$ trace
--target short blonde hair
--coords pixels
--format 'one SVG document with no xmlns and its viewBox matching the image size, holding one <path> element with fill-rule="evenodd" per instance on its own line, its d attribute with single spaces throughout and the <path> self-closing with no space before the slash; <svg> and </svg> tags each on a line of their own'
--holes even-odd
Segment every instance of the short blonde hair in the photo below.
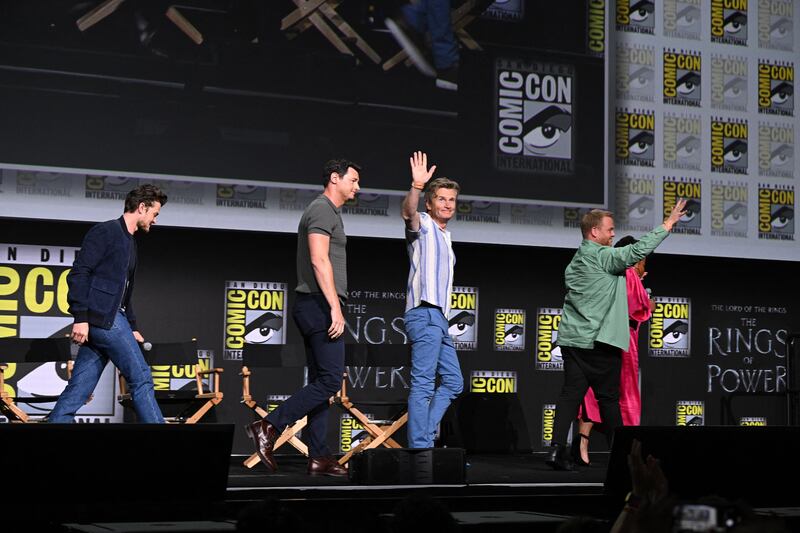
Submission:
<svg viewBox="0 0 800 533">
<path fill-rule="evenodd" d="M 432 203 L 435 197 L 437 191 L 441 188 L 451 189 L 455 190 L 457 195 L 460 191 L 460 186 L 457 182 L 444 177 L 440 177 L 428 182 L 425 187 L 425 199 L 426 203 Z"/>
<path fill-rule="evenodd" d="M 599 226 L 603 218 L 608 217 L 613 218 L 613 213 L 606 210 L 592 209 L 582 217 L 580 227 L 584 238 L 588 238 L 589 235 L 592 228 Z"/>
</svg>

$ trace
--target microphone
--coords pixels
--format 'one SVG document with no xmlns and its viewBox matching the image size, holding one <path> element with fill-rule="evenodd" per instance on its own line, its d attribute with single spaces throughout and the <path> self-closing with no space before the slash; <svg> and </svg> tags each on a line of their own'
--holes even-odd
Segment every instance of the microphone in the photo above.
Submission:
<svg viewBox="0 0 800 533">
<path fill-rule="evenodd" d="M 648 287 L 645 288 L 645 289 L 649 297 L 650 296 L 651 298 L 652 294 L 652 289 Z M 149 351 L 149 348 L 145 348 L 148 349 Z M 149 344 L 148 342 L 147 344 Z"/>
<path fill-rule="evenodd" d="M 148 341 L 144 341 L 141 346 L 144 351 L 149 351 L 152 349 L 153 345 Z"/>
</svg>

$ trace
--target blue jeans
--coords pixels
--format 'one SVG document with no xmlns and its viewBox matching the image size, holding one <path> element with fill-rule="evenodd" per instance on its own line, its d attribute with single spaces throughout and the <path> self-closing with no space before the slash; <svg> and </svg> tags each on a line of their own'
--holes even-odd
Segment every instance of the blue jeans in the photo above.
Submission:
<svg viewBox="0 0 800 533">
<path fill-rule="evenodd" d="M 448 322 L 439 308 L 420 306 L 405 312 L 405 329 L 412 344 L 412 357 L 411 382 L 408 403 L 408 439 L 410 448 L 433 448 L 435 434 L 439 423 L 450 404 L 463 390 L 463 380 L 457 354 L 452 340 L 448 333 Z M 435 387 L 437 374 L 442 378 L 438 388 Z"/>
<path fill-rule="evenodd" d="M 450 0 L 420 0 L 415 3 L 406 3 L 402 8 L 403 15 L 409 25 L 421 34 L 429 33 L 431 38 L 431 49 L 436 69 L 443 70 L 454 66 L 459 60 L 458 46 L 453 33 L 450 5 Z"/>
<path fill-rule="evenodd" d="M 120 371 L 127 382 L 136 414 L 140 423 L 164 423 L 164 419 L 154 396 L 154 389 L 151 371 L 145 360 L 135 339 L 124 312 L 118 311 L 112 327 L 108 330 L 90 325 L 88 342 L 81 346 L 77 356 L 71 378 L 47 420 L 52 423 L 73 423 L 75 414 L 86 402 L 94 390 L 109 359 Z"/>
<path fill-rule="evenodd" d="M 332 454 L 326 440 L 328 417 L 329 399 L 340 390 L 344 371 L 344 342 L 341 336 L 336 339 L 331 339 L 327 332 L 331 324 L 331 308 L 322 294 L 309 294 L 297 293 L 292 313 L 295 322 L 304 340 L 308 369 L 308 384 L 290 397 L 267 416 L 266 420 L 281 432 L 287 427 L 303 417 L 308 416 L 307 430 L 303 431 L 309 448 L 309 457 L 321 457 Z"/>
</svg>

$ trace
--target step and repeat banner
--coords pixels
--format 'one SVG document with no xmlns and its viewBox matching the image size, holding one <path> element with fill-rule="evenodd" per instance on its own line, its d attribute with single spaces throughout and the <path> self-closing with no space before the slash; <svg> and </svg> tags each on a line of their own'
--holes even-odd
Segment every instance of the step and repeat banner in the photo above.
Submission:
<svg viewBox="0 0 800 533">
<path fill-rule="evenodd" d="M 641 328 L 640 343 L 643 425 L 785 424 L 789 358 L 787 336 L 800 328 L 794 295 L 800 287 L 792 263 L 655 254 L 649 260 L 646 282 L 656 302 L 653 318 Z M 256 402 L 269 411 L 305 383 L 302 341 L 290 315 L 294 299 L 296 237 L 288 234 L 155 227 L 148 235 L 137 235 L 140 259 L 135 297 L 141 332 L 151 343 L 196 339 L 207 366 L 222 366 L 224 401 L 212 411 L 212 420 L 243 425 L 254 416 L 240 401 L 242 352 L 249 343 L 278 345 L 283 355 L 254 369 L 250 388 Z M 566 249 L 480 245 L 459 242 L 459 228 L 453 223 L 454 249 L 458 258 L 449 327 L 459 354 L 466 389 L 441 424 L 444 442 L 497 449 L 537 450 L 550 443 L 555 404 L 563 379 L 563 364 L 557 342 L 563 302 L 563 271 L 573 252 Z M 361 407 L 374 420 L 389 420 L 406 399 L 410 382 L 408 361 L 379 347 L 408 344 L 403 321 L 408 258 L 403 240 L 350 237 L 348 244 L 349 297 L 346 307 L 346 343 L 374 346 L 369 355 L 348 360 L 346 388 L 357 406 L 363 401 L 397 402 L 393 405 Z M 8 242 L 0 245 L 0 334 L 4 337 L 55 337 L 69 330 L 64 278 L 89 224 L 2 219 L 0 229 Z M 17 363 L 6 370 L 6 392 L 13 396 L 58 393 L 66 385 L 64 369 L 55 363 Z M 82 422 L 122 421 L 113 368 L 108 367 L 91 401 L 80 412 Z M 329 438 L 332 446 L 344 453 L 364 436 L 358 422 L 332 406 Z M 181 388 L 187 384 L 189 368 L 153 368 L 158 388 Z M 243 432 L 237 436 L 235 451 L 249 454 L 249 442 Z M 490 442 L 474 441 L 479 428 L 492 427 Z M 24 409 L 39 417 L 46 413 L 48 405 Z"/>
</svg>

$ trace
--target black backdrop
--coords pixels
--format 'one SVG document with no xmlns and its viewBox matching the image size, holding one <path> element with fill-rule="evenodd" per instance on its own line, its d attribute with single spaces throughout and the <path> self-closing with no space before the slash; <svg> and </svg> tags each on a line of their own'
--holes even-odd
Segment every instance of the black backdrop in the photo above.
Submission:
<svg viewBox="0 0 800 533">
<path fill-rule="evenodd" d="M 742 391 L 745 373 L 752 380 L 754 393 L 735 397 L 730 422 L 738 424 L 753 420 L 777 426 L 786 422 L 785 398 L 773 392 L 781 390 L 780 367 L 785 365 L 782 331 L 800 330 L 792 295 L 799 292 L 795 263 L 655 254 L 649 262 L 646 282 L 656 296 L 685 297 L 691 300 L 691 343 L 688 357 L 664 358 L 647 356 L 647 327 L 642 329 L 641 354 L 644 425 L 675 425 L 679 402 L 702 403 L 699 422 L 708 425 L 723 423 L 722 399 L 729 396 L 714 379 L 709 392 L 708 365 L 716 365 L 720 372 L 730 369 L 723 384 L 730 390 Z M 197 338 L 199 349 L 214 350 L 218 366 L 224 367 L 223 384 L 225 399 L 216 411 L 216 420 L 244 425 L 252 416 L 241 403 L 240 361 L 222 361 L 225 280 L 282 281 L 289 285 L 289 308 L 293 300 L 295 235 L 287 234 L 191 229 L 155 226 L 149 235 L 138 235 L 139 261 L 135 299 L 141 331 L 153 342 Z M 511 443 L 495 443 L 496 449 L 541 449 L 544 405 L 554 403 L 562 382 L 561 372 L 535 370 L 535 318 L 538 307 L 561 307 L 563 300 L 563 271 L 573 250 L 458 243 L 459 227 L 453 223 L 454 247 L 457 257 L 455 285 L 479 288 L 478 350 L 459 353 L 468 392 L 471 370 L 516 371 L 517 395 L 464 395 L 459 403 L 470 408 L 475 416 L 502 416 L 511 419 L 488 421 L 507 428 L 512 424 Z M 403 241 L 396 239 L 349 238 L 348 248 L 350 290 L 391 292 L 395 297 L 361 307 L 361 313 L 383 316 L 389 323 L 403 314 L 404 302 L 396 294 L 405 290 L 407 258 Z M 7 243 L 77 247 L 90 224 L 0 219 L 0 240 Z M 527 319 L 525 351 L 493 351 L 494 311 L 501 308 L 526 310 Z M 395 370 L 400 377 L 390 384 L 391 371 L 385 368 L 351 389 L 353 398 L 387 395 L 394 399 L 405 397 L 408 369 Z M 303 377 L 299 367 L 266 372 L 265 382 L 255 384 L 257 401 L 266 402 L 259 394 L 290 394 Z M 469 416 L 457 406 L 447 417 L 450 432 L 469 431 Z M 244 432 L 237 429 L 234 452 L 250 452 Z M 759 342 L 726 344 L 723 339 L 758 334 Z M 337 440 L 339 413 L 332 409 L 331 444 Z M 288 320 L 287 343 L 301 342 L 295 326 Z M 387 342 L 402 342 L 403 336 L 387 326 Z M 469 441 L 470 435 L 451 434 L 452 442 Z M 708 338 L 721 332 L 714 347 Z M 372 338 L 382 338 L 379 325 Z M 347 342 L 355 341 L 348 331 Z"/>
</svg>

